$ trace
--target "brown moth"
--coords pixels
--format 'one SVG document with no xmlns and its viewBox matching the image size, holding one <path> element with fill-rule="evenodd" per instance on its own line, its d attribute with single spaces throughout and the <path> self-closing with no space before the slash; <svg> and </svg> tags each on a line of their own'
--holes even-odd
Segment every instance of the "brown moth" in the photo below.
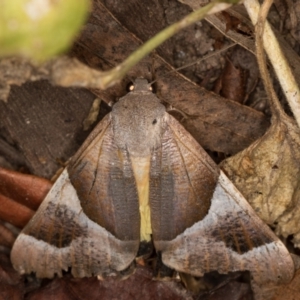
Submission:
<svg viewBox="0 0 300 300">
<path fill-rule="evenodd" d="M 51 278 L 56 274 L 62 277 L 62 271 L 70 268 L 73 276 L 78 277 L 123 275 L 131 270 L 141 244 L 152 241 L 156 251 L 164 264 L 169 268 L 196 276 L 202 276 L 205 272 L 216 271 L 223 273 L 247 270 L 251 272 L 252 282 L 260 285 L 272 283 L 277 284 L 291 281 L 294 273 L 294 264 L 286 248 L 276 236 L 258 217 L 244 198 L 202 148 L 192 137 L 172 116 L 168 114 L 158 98 L 149 89 L 149 83 L 144 79 L 136 79 L 134 90 L 119 100 L 112 110 L 97 126 L 70 162 L 50 191 L 34 216 L 23 230 L 17 239 L 12 250 L 11 257 L 14 268 L 21 273 L 35 272 L 37 277 L 46 277 Z"/>
</svg>

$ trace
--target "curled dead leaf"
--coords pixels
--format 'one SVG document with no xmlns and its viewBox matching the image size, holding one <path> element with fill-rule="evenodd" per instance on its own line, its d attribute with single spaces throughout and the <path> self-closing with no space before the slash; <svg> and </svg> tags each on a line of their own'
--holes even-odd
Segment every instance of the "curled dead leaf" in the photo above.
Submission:
<svg viewBox="0 0 300 300">
<path fill-rule="evenodd" d="M 281 115 L 280 119 L 274 118 L 273 122 L 266 134 L 243 151 L 225 160 L 221 164 L 222 168 L 233 182 L 243 194 L 260 217 L 268 224 L 275 227 L 277 234 L 287 236 L 293 234 L 295 246 L 300 247 L 300 223 L 298 222 L 300 211 L 300 131 L 295 122 L 287 116 Z"/>
<path fill-rule="evenodd" d="M 238 66 L 235 66 L 231 60 L 227 59 L 225 67 L 222 74 L 218 79 L 215 85 L 214 91 L 224 97 L 243 104 L 246 94 L 246 73 L 243 69 Z"/>
</svg>

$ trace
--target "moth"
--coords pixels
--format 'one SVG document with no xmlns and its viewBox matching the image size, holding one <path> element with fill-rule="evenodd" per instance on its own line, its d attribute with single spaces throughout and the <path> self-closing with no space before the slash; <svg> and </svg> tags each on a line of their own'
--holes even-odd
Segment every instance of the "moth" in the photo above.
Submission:
<svg viewBox="0 0 300 300">
<path fill-rule="evenodd" d="M 135 81 L 134 89 L 117 102 L 110 113 L 99 123 L 59 177 L 34 216 L 19 235 L 12 249 L 11 258 L 14 268 L 21 273 L 35 272 L 37 277 L 45 277 L 62 276 L 62 271 L 70 268 L 74 277 L 98 276 L 102 277 L 123 275 L 134 269 L 134 262 L 141 246 L 152 243 L 164 266 L 177 271 L 199 276 L 211 271 L 222 273 L 247 270 L 251 272 L 252 282 L 258 285 L 273 283 L 280 284 L 291 280 L 294 273 L 294 265 L 291 256 L 283 244 L 276 236 L 257 216 L 245 199 L 192 136 L 170 115 L 157 97 L 151 91 L 147 80 L 140 78 Z"/>
</svg>

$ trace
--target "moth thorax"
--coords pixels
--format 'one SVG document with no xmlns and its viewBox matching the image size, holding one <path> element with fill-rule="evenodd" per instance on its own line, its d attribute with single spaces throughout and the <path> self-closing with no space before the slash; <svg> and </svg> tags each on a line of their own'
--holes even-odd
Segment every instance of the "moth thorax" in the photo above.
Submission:
<svg viewBox="0 0 300 300">
<path fill-rule="evenodd" d="M 165 129 L 165 122 L 164 118 L 166 118 L 165 108 L 154 94 L 150 93 L 142 96 L 137 93 L 133 95 L 129 94 L 121 99 L 119 101 L 113 108 L 112 115 L 112 119 L 115 143 L 122 149 L 127 149 L 132 156 L 147 156 L 151 153 L 151 149 L 155 149 L 161 145 L 161 137 Z"/>
</svg>

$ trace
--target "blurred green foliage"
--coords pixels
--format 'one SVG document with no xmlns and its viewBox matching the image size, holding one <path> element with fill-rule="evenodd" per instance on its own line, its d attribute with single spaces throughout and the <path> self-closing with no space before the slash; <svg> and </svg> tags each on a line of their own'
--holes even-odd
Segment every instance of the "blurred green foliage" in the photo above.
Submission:
<svg viewBox="0 0 300 300">
<path fill-rule="evenodd" d="M 6 56 L 19 55 L 34 59 L 38 61 L 42 61 L 47 59 L 66 50 L 76 36 L 87 17 L 89 10 L 91 4 L 89 0 L 0 0 L 0 57 Z"/>
</svg>

